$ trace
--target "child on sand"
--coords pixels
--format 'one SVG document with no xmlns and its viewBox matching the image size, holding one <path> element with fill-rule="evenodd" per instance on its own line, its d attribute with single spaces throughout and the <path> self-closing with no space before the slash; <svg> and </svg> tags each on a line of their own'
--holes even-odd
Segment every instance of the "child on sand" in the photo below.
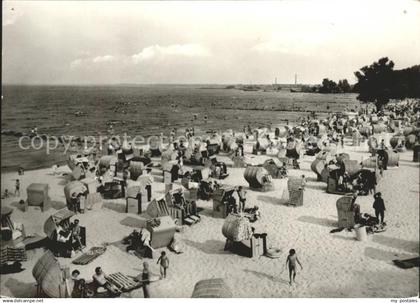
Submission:
<svg viewBox="0 0 420 303">
<path fill-rule="evenodd" d="M 167 256 L 165 251 L 161 252 L 161 255 L 157 261 L 157 264 L 160 263 L 160 273 L 162 278 L 166 278 L 166 271 L 169 266 L 169 260 Z"/>
<path fill-rule="evenodd" d="M 295 249 L 290 249 L 289 252 L 289 254 L 286 261 L 286 266 L 288 266 L 289 270 L 289 284 L 292 285 L 292 280 L 293 282 L 295 282 L 296 272 L 296 261 L 300 266 L 303 271 L 303 268 L 300 262 L 297 257 Z M 292 279 L 292 275 L 293 277 L 293 281 Z"/>
</svg>

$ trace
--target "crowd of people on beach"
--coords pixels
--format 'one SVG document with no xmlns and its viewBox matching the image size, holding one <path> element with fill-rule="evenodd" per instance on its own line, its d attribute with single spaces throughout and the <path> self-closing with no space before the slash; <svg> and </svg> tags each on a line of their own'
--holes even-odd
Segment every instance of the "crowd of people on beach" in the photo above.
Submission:
<svg viewBox="0 0 420 303">
<path fill-rule="evenodd" d="M 365 113 L 355 114 L 351 117 L 340 114 L 332 114 L 323 120 L 317 120 L 310 116 L 301 118 L 294 127 L 288 124 L 284 126 L 286 133 L 272 135 L 272 129 L 265 133 L 253 130 L 250 125 L 244 126 L 242 137 L 233 132 L 229 135 L 238 139 L 233 147 L 225 143 L 223 135 L 213 131 L 209 133 L 207 140 L 196 145 L 193 141 L 195 134 L 194 127 L 186 128 L 185 133 L 186 140 L 177 140 L 178 129 L 170 130 L 168 149 L 174 153 L 174 163 L 170 169 L 172 183 L 181 178 L 186 178 L 197 185 L 200 199 L 210 199 L 214 193 L 224 185 L 221 178 L 206 180 L 185 168 L 186 164 L 208 166 L 215 177 L 227 174 L 227 167 L 225 163 L 217 161 L 215 155 L 222 151 L 233 157 L 245 157 L 245 140 L 254 140 L 256 150 L 262 149 L 259 139 L 264 138 L 268 143 L 265 148 L 288 150 L 286 158 L 279 168 L 279 177 L 288 178 L 289 159 L 291 159 L 291 169 L 300 169 L 298 160 L 313 149 L 317 148 L 317 152 L 331 150 L 331 146 L 344 148 L 344 137 L 349 134 L 359 133 L 367 139 L 372 135 L 372 131 L 367 131 L 366 126 L 372 127 L 373 119 L 379 119 L 390 128 L 388 121 L 392 118 L 402 120 L 402 127 L 412 125 L 418 122 L 418 103 L 394 104 L 386 108 L 387 112 Z M 329 173 L 337 180 L 337 189 L 339 194 L 352 194 L 350 210 L 354 215 L 354 222 L 359 225 L 366 226 L 373 232 L 377 225 L 385 226 L 385 202 L 381 192 L 376 191 L 377 179 L 368 173 L 361 171 L 351 176 L 338 154 L 325 165 L 336 168 Z M 127 187 L 132 174 L 127 166 L 121 169 L 100 171 L 98 154 L 90 152 L 79 157 L 88 157 L 87 161 L 75 160 L 75 167 L 79 168 L 82 175 L 94 177 L 98 182 L 98 192 L 105 193 L 106 181 L 118 179 L 121 188 L 121 198 L 127 198 Z M 56 228 L 56 236 L 55 255 L 59 257 L 73 257 L 76 251 L 83 251 L 79 219 L 75 219 L 70 225 L 58 224 Z M 228 214 L 246 216 L 252 224 L 261 218 L 261 210 L 256 206 L 250 208 L 245 186 L 235 186 L 233 192 L 225 201 Z M 128 253 L 136 254 L 141 251 L 140 258 L 151 256 L 155 250 L 151 245 L 151 234 L 146 228 L 135 230 L 123 240 Z M 120 292 L 107 278 L 101 267 L 97 267 L 93 276 L 94 292 L 99 288 L 105 289 L 109 296 L 117 296 Z M 374 149 L 378 160 L 378 167 L 381 177 L 388 168 L 388 146 L 383 138 Z M 182 190 L 180 195 L 173 194 L 171 202 L 174 206 L 186 212 L 187 216 L 199 213 L 195 201 L 188 201 L 182 197 Z M 148 178 L 147 193 L 147 201 L 151 202 L 153 177 L 151 174 L 153 150 L 141 154 L 146 163 L 142 176 Z M 67 208 L 75 213 L 84 213 L 87 192 L 79 193 L 73 192 L 70 198 Z M 303 268 L 294 248 L 289 251 L 286 262 L 289 273 L 289 284 L 294 285 L 298 265 Z M 151 273 L 148 262 L 143 262 L 143 271 L 133 279 L 142 285 L 144 297 L 150 297 L 149 286 Z M 74 297 L 89 296 L 85 280 L 80 278 L 80 273 L 77 269 L 72 272 Z M 357 201 L 358 195 L 373 195 L 373 215 L 363 214 Z M 106 154 L 114 156 L 129 150 L 133 150 L 132 146 L 109 141 Z M 167 253 L 163 250 L 157 262 L 160 268 L 160 279 L 166 279 L 170 262 Z M 19 198 L 21 186 L 20 180 L 16 178 L 14 195 Z M 210 148 L 213 138 L 221 138 L 217 151 Z M 59 175 L 60 164 L 52 166 L 53 175 Z M 300 189 L 304 190 L 307 178 L 303 175 Z M 191 157 L 196 154 L 200 155 L 197 162 L 192 162 Z M 8 198 L 10 194 L 6 188 L 1 198 Z M 301 142 L 303 153 L 295 147 Z M 174 253 L 182 253 L 178 248 L 173 248 Z M 37 135 L 36 127 L 30 133 Z M 18 175 L 25 174 L 22 167 Z"/>
</svg>

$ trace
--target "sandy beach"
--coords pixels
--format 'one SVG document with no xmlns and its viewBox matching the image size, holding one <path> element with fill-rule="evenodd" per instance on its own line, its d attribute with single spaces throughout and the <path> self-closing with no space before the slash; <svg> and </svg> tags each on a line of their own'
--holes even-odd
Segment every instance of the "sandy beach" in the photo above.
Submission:
<svg viewBox="0 0 420 303">
<path fill-rule="evenodd" d="M 304 195 L 304 206 L 292 207 L 285 205 L 281 198 L 287 187 L 287 179 L 274 180 L 274 190 L 269 192 L 259 192 L 248 189 L 248 185 L 243 176 L 244 168 L 229 168 L 229 177 L 222 183 L 244 186 L 248 192 L 247 204 L 259 206 L 262 218 L 254 224 L 256 231 L 268 233 L 268 246 L 280 248 L 283 256 L 277 260 L 264 257 L 253 259 L 239 256 L 224 250 L 225 239 L 221 232 L 223 219 L 212 217 L 212 201 L 197 201 L 200 208 L 201 222 L 190 227 L 185 226 L 179 235 L 184 253 L 179 255 L 168 253 L 171 264 L 168 273 L 168 278 L 151 284 L 151 297 L 191 297 L 195 283 L 202 279 L 223 278 L 232 290 L 235 297 L 411 297 L 419 294 L 419 268 L 399 269 L 391 260 L 417 257 L 419 249 L 419 164 L 412 162 L 412 150 L 400 154 L 400 167 L 388 169 L 376 188 L 382 192 L 387 208 L 385 219 L 388 227 L 385 232 L 369 235 L 366 242 L 356 241 L 354 231 L 329 232 L 337 227 L 337 216 L 336 201 L 341 196 L 326 193 L 326 183 L 316 182 L 316 176 L 309 167 L 315 156 L 306 156 L 301 160 L 301 170 L 290 170 L 289 174 L 298 176 L 305 174 L 308 180 Z M 120 240 L 132 231 L 134 227 L 121 224 L 124 219 L 136 215 L 124 213 L 125 200 L 105 200 L 102 208 L 88 211 L 76 216 L 87 230 L 87 248 L 100 245 L 106 242 L 110 243 L 105 253 L 88 265 L 78 266 L 71 264 L 72 259 L 59 258 L 60 263 L 79 270 L 83 278 L 90 279 L 96 266 L 101 266 L 107 274 L 120 271 L 128 275 L 136 275 L 140 273 L 143 261 L 135 256 L 127 254 Z M 57 210 L 66 206 L 63 188 L 67 181 L 65 176 L 53 175 L 51 169 L 26 171 L 24 176 L 19 176 L 21 183 L 21 196 L 2 199 L 2 205 L 13 207 L 12 221 L 24 223 L 27 234 L 37 233 L 43 235 L 43 225 L 46 219 Z M 43 253 L 43 249 L 28 250 L 29 261 L 23 263 L 24 271 L 14 274 L 3 275 L 1 281 L 1 295 L 13 297 L 34 297 L 36 292 L 35 281 L 32 275 L 32 267 Z M 45 212 L 33 207 L 26 212 L 22 211 L 18 201 L 26 198 L 25 187 L 34 182 L 48 183 L 53 207 Z M 289 286 L 285 261 L 290 248 L 295 248 L 303 266 L 303 270 L 299 270 L 295 286 Z M 361 160 L 369 157 L 367 144 L 355 148 L 347 140 L 344 150 L 352 159 Z M 0 187 L 13 192 L 17 173 L 3 173 Z M 374 214 L 372 196 L 362 196 L 358 198 L 362 213 Z M 153 198 L 164 194 L 164 183 L 155 182 L 153 188 Z M 262 163 L 267 156 L 246 155 L 252 163 Z M 144 297 L 141 289 L 122 295 L 129 297 Z M 157 274 L 160 270 L 155 259 L 150 262 L 152 271 Z M 232 163 L 227 157 L 219 156 L 219 160 Z M 60 172 L 69 173 L 68 167 L 62 167 Z"/>
</svg>

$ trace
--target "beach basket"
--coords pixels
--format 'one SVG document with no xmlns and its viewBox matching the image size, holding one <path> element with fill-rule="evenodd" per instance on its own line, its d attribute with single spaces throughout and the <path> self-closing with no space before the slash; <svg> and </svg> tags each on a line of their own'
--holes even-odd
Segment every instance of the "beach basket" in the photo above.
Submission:
<svg viewBox="0 0 420 303">
<path fill-rule="evenodd" d="M 50 207 L 50 202 L 51 204 L 50 198 L 48 194 L 49 185 L 44 183 L 31 183 L 27 188 L 27 199 L 24 204 L 24 208 L 25 212 L 27 210 L 29 206 L 37 206 L 41 207 L 42 211 L 47 211 Z"/>
<path fill-rule="evenodd" d="M 171 242 L 174 236 L 176 229 L 176 225 L 173 219 L 169 216 L 163 216 L 156 219 L 160 224 L 154 224 L 154 220 L 147 221 L 146 226 L 147 230 L 151 233 L 151 245 L 154 249 L 168 246 Z"/>
<path fill-rule="evenodd" d="M 37 262 L 33 267 L 32 274 L 36 281 L 37 281 L 38 293 L 37 295 L 40 295 L 40 289 L 46 295 L 51 298 L 67 298 L 71 296 L 67 287 L 66 279 L 70 276 L 68 267 L 64 269 L 62 269 L 57 259 L 56 259 L 51 251 L 47 251 Z"/>
<path fill-rule="evenodd" d="M 289 192 L 290 191 L 295 191 L 303 188 L 303 179 L 299 177 L 289 177 L 288 180 L 287 184 Z"/>
<path fill-rule="evenodd" d="M 409 127 L 405 127 L 403 131 L 403 135 L 406 136 L 407 136 L 414 133 L 416 129 L 416 128 L 411 126 Z"/>
<path fill-rule="evenodd" d="M 27 261 L 27 254 L 25 249 L 25 245 L 21 242 L 17 245 L 14 245 L 13 242 L 5 243 L 5 242 L 2 238 L 2 242 L 0 254 L 0 265 L 2 266 L 7 264 L 8 263 L 20 262 Z M 9 236 L 12 237 L 12 235 Z"/>
<path fill-rule="evenodd" d="M 215 279 L 202 280 L 196 283 L 193 291 L 192 298 L 232 298 L 233 296 L 232 292 L 226 284 L 223 279 L 219 278 Z"/>
<path fill-rule="evenodd" d="M 140 186 L 132 186 L 127 188 L 126 195 L 126 213 L 140 214 L 142 211 L 142 207 L 141 209 L 142 204 L 142 200 L 140 196 L 139 197 L 140 191 Z"/>
<path fill-rule="evenodd" d="M 56 229 L 59 224 L 62 224 L 64 228 L 69 228 L 70 226 L 70 218 L 76 214 L 72 211 L 71 211 L 66 208 L 62 208 L 64 209 L 59 210 L 52 215 L 46 220 L 44 224 L 43 229 L 48 238 L 53 239 Z"/>
<path fill-rule="evenodd" d="M 341 228 L 351 228 L 355 225 L 354 218 L 354 212 L 350 209 L 351 207 L 352 195 L 347 195 L 342 197 L 341 197 L 337 200 L 336 205 L 337 210 L 338 214 L 338 226 Z"/>
<path fill-rule="evenodd" d="M 67 204 L 69 207 L 71 198 L 74 193 L 75 193 L 77 197 L 79 194 L 83 194 L 87 192 L 89 190 L 88 189 L 84 183 L 80 181 L 70 181 L 64 188 L 64 192 Z"/>
<path fill-rule="evenodd" d="M 257 139 L 257 142 L 254 148 L 254 150 L 259 151 L 264 151 L 270 146 L 271 142 L 266 138 L 261 138 Z"/>
<path fill-rule="evenodd" d="M 226 204 L 227 199 L 235 193 L 235 188 L 233 187 L 221 186 L 221 187 L 215 190 L 213 194 L 212 201 L 213 199 L 213 214 L 218 217 L 225 218 L 226 218 L 228 214 L 227 203 Z"/>
<path fill-rule="evenodd" d="M 392 148 L 396 148 L 398 146 L 405 146 L 405 137 L 400 135 L 395 135 L 397 136 L 393 136 L 390 140 L 390 144 Z"/>
<path fill-rule="evenodd" d="M 340 153 L 342 154 L 338 154 L 336 157 L 337 161 L 341 161 L 350 160 L 350 155 L 346 153 Z"/>
<path fill-rule="evenodd" d="M 319 181 L 323 178 L 321 178 L 321 174 L 325 167 L 325 163 L 326 164 L 324 160 L 316 159 L 311 163 L 311 169 L 317 176 L 318 181 Z"/>
<path fill-rule="evenodd" d="M 245 170 L 244 175 L 245 180 L 249 183 L 250 188 L 257 189 L 264 189 L 264 188 L 272 185 L 271 178 L 271 177 L 267 170 L 262 167 L 252 166 L 247 166 Z"/>
<path fill-rule="evenodd" d="M 99 161 L 98 165 L 100 170 L 104 170 L 105 171 L 109 169 L 110 169 L 111 166 L 116 164 L 118 160 L 116 156 L 108 155 L 104 156 L 102 156 Z"/>
<path fill-rule="evenodd" d="M 229 214 L 225 219 L 224 223 L 222 227 L 222 233 L 227 239 L 232 241 L 237 242 L 250 239 L 252 234 L 250 221 L 245 217 L 238 215 L 233 214 Z"/>
<path fill-rule="evenodd" d="M 358 173 L 361 169 L 361 167 L 360 163 L 356 160 L 345 160 L 341 162 L 343 162 L 345 167 L 345 171 L 350 175 L 348 176 L 353 176 Z"/>
<path fill-rule="evenodd" d="M 407 149 L 412 149 L 417 142 L 418 140 L 417 141 L 417 136 L 413 134 L 409 134 L 411 135 L 406 136 L 405 141 L 405 145 Z"/>
<path fill-rule="evenodd" d="M 276 158 L 271 158 L 273 159 L 268 159 L 263 163 L 262 167 L 267 170 L 270 175 L 274 178 L 276 178 L 281 177 L 280 172 L 281 167 L 283 166 L 281 161 L 280 160 Z"/>
<path fill-rule="evenodd" d="M 372 134 L 372 128 L 370 126 L 364 125 L 366 126 L 362 126 L 359 130 L 359 133 L 364 136 L 366 137 L 370 137 Z"/>
<path fill-rule="evenodd" d="M 373 156 L 363 160 L 362 163 L 362 167 L 365 168 L 377 169 L 378 165 L 378 161 L 376 156 Z"/>
<path fill-rule="evenodd" d="M 284 126 L 280 126 L 275 128 L 275 137 L 283 138 L 287 136 L 288 132 L 288 129 Z"/>
<path fill-rule="evenodd" d="M 301 178 L 293 177 L 289 177 L 288 182 L 289 200 L 288 204 L 296 206 L 302 206 L 303 204 L 303 192 L 304 194 L 303 185 L 303 179 Z"/>
<path fill-rule="evenodd" d="M 146 213 L 152 218 L 154 218 L 164 216 L 169 216 L 169 212 L 165 198 L 166 197 L 162 197 L 162 198 L 152 200 L 149 204 L 146 209 Z M 172 190 L 172 185 L 171 188 L 167 190 Z"/>
<path fill-rule="evenodd" d="M 129 169 L 130 175 L 130 179 L 133 180 L 137 180 L 138 177 L 141 176 L 144 168 L 144 163 L 139 161 L 130 161 L 130 165 L 128 171 Z"/>
<path fill-rule="evenodd" d="M 399 166 L 399 153 L 391 151 L 387 151 L 388 155 L 388 166 L 391 167 Z"/>
</svg>

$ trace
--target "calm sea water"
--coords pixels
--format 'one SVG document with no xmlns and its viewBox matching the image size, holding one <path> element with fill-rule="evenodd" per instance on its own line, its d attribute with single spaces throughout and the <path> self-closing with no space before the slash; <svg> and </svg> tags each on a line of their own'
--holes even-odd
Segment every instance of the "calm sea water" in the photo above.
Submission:
<svg viewBox="0 0 420 303">
<path fill-rule="evenodd" d="M 37 127 L 40 134 L 81 136 L 88 135 L 106 135 L 111 123 L 116 134 L 140 135 L 144 136 L 166 134 L 173 128 L 183 129 L 190 126 L 203 130 L 215 129 L 220 130 L 230 128 L 240 130 L 249 123 L 252 127 L 283 123 L 286 119 L 292 121 L 312 110 L 320 112 L 335 111 L 343 111 L 345 107 L 357 105 L 355 94 L 329 95 L 298 93 L 291 93 L 285 90 L 277 92 L 245 91 L 212 86 L 182 85 L 149 85 L 147 86 L 4 86 L 2 104 L 2 130 L 30 132 L 31 128 Z M 51 166 L 53 163 L 66 161 L 61 149 L 46 156 L 45 150 L 20 150 L 17 137 L 2 135 L 1 158 L 1 171 L 15 169 L 20 166 L 29 169 Z M 74 115 L 79 111 L 83 115 Z"/>
</svg>

